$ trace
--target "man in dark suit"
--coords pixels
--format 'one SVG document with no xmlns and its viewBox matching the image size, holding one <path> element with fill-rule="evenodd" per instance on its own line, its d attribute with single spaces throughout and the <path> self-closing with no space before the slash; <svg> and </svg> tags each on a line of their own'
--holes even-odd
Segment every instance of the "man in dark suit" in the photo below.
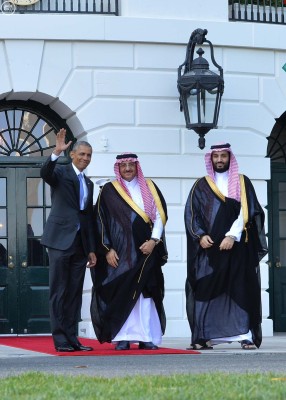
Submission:
<svg viewBox="0 0 286 400">
<path fill-rule="evenodd" d="M 96 256 L 94 252 L 94 234 L 92 222 L 93 202 L 93 182 L 84 175 L 83 171 L 90 163 L 92 155 L 92 148 L 89 143 L 82 141 L 77 142 L 70 153 L 72 163 L 65 165 L 57 165 L 57 160 L 61 153 L 69 147 L 72 141 L 65 144 L 66 130 L 62 129 L 57 133 L 56 146 L 52 154 L 41 168 L 41 178 L 51 186 L 51 195 L 52 207 L 44 229 L 41 243 L 48 248 L 49 260 L 49 273 L 50 295 L 49 304 L 52 334 L 56 350 L 61 352 L 84 351 L 89 351 L 93 348 L 84 346 L 79 342 L 76 333 L 77 323 L 79 318 L 82 301 L 82 292 L 86 266 L 94 267 L 96 263 Z"/>
</svg>

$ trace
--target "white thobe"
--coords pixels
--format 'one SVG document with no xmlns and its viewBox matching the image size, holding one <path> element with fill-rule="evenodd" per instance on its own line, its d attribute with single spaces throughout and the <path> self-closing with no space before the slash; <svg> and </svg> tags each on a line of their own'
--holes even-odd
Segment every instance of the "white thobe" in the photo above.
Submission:
<svg viewBox="0 0 286 400">
<path fill-rule="evenodd" d="M 241 207 L 239 216 L 233 223 L 229 231 L 224 235 L 230 235 L 236 237 L 236 241 L 240 241 L 241 236 L 243 229 L 243 220 L 242 207 Z M 228 171 L 221 173 L 215 173 L 215 181 L 216 185 L 220 191 L 224 196 L 228 196 Z M 237 341 L 248 340 L 252 342 L 252 335 L 250 330 L 246 334 L 238 335 L 230 337 L 220 338 L 216 338 L 211 340 L 211 344 L 232 343 L 230 342 Z"/>
<path fill-rule="evenodd" d="M 123 341 L 124 340 L 132 342 L 152 342 L 156 345 L 160 344 L 162 340 L 162 332 L 159 317 L 154 302 L 152 298 L 144 298 L 141 293 L 136 303 L 129 316 L 120 330 L 113 340 L 113 342 Z M 138 181 L 136 177 L 130 182 L 124 180 L 124 182 L 129 191 L 133 201 L 142 209 L 144 210 L 144 205 Z M 155 219 L 151 237 L 156 239 L 160 239 L 163 231 L 163 224 L 158 210 L 156 210 L 156 219 Z"/>
</svg>

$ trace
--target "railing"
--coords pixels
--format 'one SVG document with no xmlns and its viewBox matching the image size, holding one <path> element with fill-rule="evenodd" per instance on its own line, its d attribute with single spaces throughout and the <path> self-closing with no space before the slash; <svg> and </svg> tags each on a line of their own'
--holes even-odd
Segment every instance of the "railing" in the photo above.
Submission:
<svg viewBox="0 0 286 400">
<path fill-rule="evenodd" d="M 118 0 L 0 0 L 0 11 L 3 13 L 19 13 L 23 14 L 30 13 L 68 13 L 91 14 L 96 14 L 119 15 Z"/>
<path fill-rule="evenodd" d="M 229 20 L 236 21 L 244 21 L 261 23 L 284 24 L 286 23 L 286 0 L 229 0 Z"/>
</svg>

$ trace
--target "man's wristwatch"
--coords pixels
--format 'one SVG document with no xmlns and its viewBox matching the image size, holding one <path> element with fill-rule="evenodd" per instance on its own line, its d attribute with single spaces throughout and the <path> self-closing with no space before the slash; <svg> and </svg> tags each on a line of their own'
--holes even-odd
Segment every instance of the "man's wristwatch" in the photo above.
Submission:
<svg viewBox="0 0 286 400">
<path fill-rule="evenodd" d="M 156 246 L 160 241 L 160 239 L 158 239 L 151 237 L 150 240 L 153 240 L 155 243 Z"/>
<path fill-rule="evenodd" d="M 235 242 L 237 238 L 235 236 L 231 235 L 228 235 L 225 237 L 229 237 L 232 238 Z"/>
</svg>

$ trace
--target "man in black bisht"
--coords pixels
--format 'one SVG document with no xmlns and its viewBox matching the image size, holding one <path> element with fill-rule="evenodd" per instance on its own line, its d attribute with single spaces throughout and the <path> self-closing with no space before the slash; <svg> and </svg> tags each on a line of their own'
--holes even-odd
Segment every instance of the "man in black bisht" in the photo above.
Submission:
<svg viewBox="0 0 286 400">
<path fill-rule="evenodd" d="M 97 233 L 98 259 L 97 266 L 91 271 L 93 282 L 93 294 L 91 306 L 91 316 L 96 335 L 100 342 L 116 342 L 116 350 L 130 350 L 130 343 L 139 343 L 139 349 L 157 350 L 165 330 L 165 314 L 163 305 L 164 289 L 164 280 L 161 268 L 167 261 L 167 253 L 165 243 L 164 227 L 167 220 L 167 213 L 165 201 L 158 187 L 149 179 L 144 178 L 137 155 L 129 153 L 125 153 L 116 157 L 114 168 L 116 179 L 104 185 L 101 190 L 95 208 L 95 222 Z"/>
<path fill-rule="evenodd" d="M 239 341 L 243 350 L 259 348 L 262 340 L 261 333 L 261 294 L 259 262 L 267 253 L 267 248 L 264 230 L 264 213 L 258 201 L 252 184 L 248 177 L 239 174 L 237 162 L 229 144 L 214 145 L 205 156 L 206 167 L 208 175 L 196 181 L 192 188 L 188 197 L 185 209 L 185 223 L 187 238 L 187 265 L 186 298 L 187 315 L 192 333 L 191 347 L 195 349 L 212 349 L 212 345 L 221 343 Z"/>
</svg>

